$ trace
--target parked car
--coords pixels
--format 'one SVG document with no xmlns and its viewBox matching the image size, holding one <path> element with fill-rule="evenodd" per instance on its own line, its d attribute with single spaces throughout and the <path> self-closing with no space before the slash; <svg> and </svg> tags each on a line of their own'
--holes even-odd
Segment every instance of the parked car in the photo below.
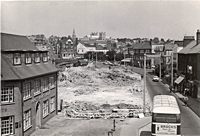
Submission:
<svg viewBox="0 0 200 136">
<path fill-rule="evenodd" d="M 158 76 L 154 76 L 153 79 L 153 81 L 158 82 L 159 81 L 159 77 Z"/>
</svg>

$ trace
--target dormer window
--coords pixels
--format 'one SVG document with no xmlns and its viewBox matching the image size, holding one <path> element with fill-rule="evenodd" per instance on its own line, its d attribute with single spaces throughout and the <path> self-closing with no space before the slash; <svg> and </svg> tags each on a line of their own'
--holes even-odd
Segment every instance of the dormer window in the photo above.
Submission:
<svg viewBox="0 0 200 136">
<path fill-rule="evenodd" d="M 31 64 L 32 62 L 31 53 L 26 53 L 25 56 L 25 63 L 27 64 Z"/>
<path fill-rule="evenodd" d="M 48 57 L 47 53 L 43 53 L 43 62 L 47 62 L 48 61 Z"/>
<path fill-rule="evenodd" d="M 14 53 L 13 57 L 13 61 L 14 65 L 21 65 L 21 54 L 19 53 Z"/>
<path fill-rule="evenodd" d="M 39 53 L 35 53 L 35 63 L 39 63 L 40 61 L 40 54 Z"/>
</svg>

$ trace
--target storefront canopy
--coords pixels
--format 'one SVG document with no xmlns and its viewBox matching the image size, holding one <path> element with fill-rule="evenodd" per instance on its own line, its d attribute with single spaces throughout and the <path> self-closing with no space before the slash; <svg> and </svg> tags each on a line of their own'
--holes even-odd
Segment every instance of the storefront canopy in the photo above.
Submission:
<svg viewBox="0 0 200 136">
<path fill-rule="evenodd" d="M 120 61 L 124 62 L 131 62 L 131 58 L 127 58 Z"/>
<path fill-rule="evenodd" d="M 183 76 L 179 76 L 175 81 L 176 84 L 179 84 L 183 81 L 184 77 Z"/>
</svg>

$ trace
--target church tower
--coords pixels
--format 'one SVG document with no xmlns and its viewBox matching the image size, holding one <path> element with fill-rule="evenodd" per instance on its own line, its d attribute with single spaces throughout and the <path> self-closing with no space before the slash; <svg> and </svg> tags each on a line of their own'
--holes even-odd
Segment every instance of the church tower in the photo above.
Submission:
<svg viewBox="0 0 200 136">
<path fill-rule="evenodd" d="M 75 46 L 76 44 L 76 38 L 75 29 L 73 29 L 72 39 L 74 44 Z"/>
</svg>

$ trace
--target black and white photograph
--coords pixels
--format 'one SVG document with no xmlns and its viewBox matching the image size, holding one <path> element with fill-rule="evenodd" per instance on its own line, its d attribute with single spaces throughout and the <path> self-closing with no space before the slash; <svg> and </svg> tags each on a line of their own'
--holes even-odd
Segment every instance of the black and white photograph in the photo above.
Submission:
<svg viewBox="0 0 200 136">
<path fill-rule="evenodd" d="M 1 27 L 0 43 L 1 55 L 0 60 L 1 70 L 0 113 L 0 136 L 200 136 L 200 0 L 193 1 L 179 0 L 68 0 L 0 0 Z"/>
</svg>

